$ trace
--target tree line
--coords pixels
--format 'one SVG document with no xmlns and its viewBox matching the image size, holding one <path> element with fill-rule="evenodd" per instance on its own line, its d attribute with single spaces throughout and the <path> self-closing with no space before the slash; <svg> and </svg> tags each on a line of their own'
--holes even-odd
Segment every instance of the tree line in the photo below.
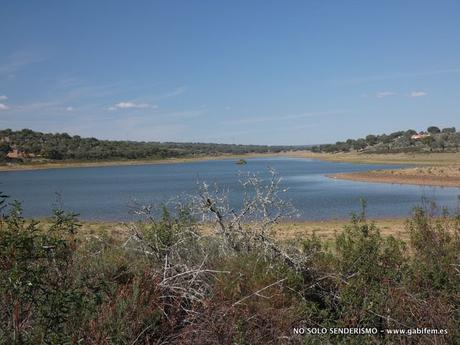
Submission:
<svg viewBox="0 0 460 345">
<path fill-rule="evenodd" d="M 301 149 L 301 147 L 255 145 L 218 144 L 210 143 L 190 143 L 129 141 L 109 140 L 99 140 L 95 138 L 84 138 L 77 135 L 72 136 L 66 133 L 43 133 L 27 129 L 16 131 L 6 129 L 0 131 L 0 160 L 5 161 L 9 152 L 16 150 L 21 154 L 19 160 L 38 158 L 53 160 L 91 160 L 130 159 L 158 159 L 188 157 L 210 155 L 257 153 L 275 153 L 287 150 L 294 150 Z"/>
<path fill-rule="evenodd" d="M 378 135 L 370 134 L 363 138 L 353 139 L 348 139 L 345 141 L 339 141 L 334 144 L 326 144 L 314 146 L 310 149 L 314 152 L 324 152 L 328 153 L 347 152 L 354 151 L 370 153 L 378 153 L 431 152 L 458 152 L 460 145 L 460 133 L 456 131 L 455 127 L 445 128 L 441 129 L 435 126 L 430 126 L 424 131 L 418 132 L 412 129 L 385 134 Z"/>
<path fill-rule="evenodd" d="M 370 134 L 363 138 L 349 139 L 331 144 L 324 144 L 312 146 L 283 146 L 200 143 L 157 142 L 110 140 L 101 140 L 94 138 L 86 138 L 66 133 L 44 133 L 26 129 L 15 131 L 10 129 L 0 130 L 0 162 L 11 160 L 17 161 L 40 160 L 51 160 L 55 161 L 68 160 L 83 161 L 153 159 L 181 158 L 230 154 L 265 153 L 277 153 L 285 151 L 309 150 L 316 152 L 336 153 L 341 152 L 389 153 L 420 152 L 458 152 L 460 145 L 460 133 L 453 127 L 441 129 L 435 126 L 431 126 L 419 133 L 413 129 L 378 135 Z M 15 150 L 18 157 L 9 158 Z"/>
</svg>

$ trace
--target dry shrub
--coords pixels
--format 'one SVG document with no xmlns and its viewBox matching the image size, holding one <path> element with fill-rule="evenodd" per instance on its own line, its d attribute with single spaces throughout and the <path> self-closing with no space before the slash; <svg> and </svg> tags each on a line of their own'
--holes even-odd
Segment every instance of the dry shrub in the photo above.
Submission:
<svg viewBox="0 0 460 345">
<path fill-rule="evenodd" d="M 212 298 L 205 306 L 198 315 L 197 319 L 193 323 L 182 330 L 175 344 L 269 344 L 292 344 L 291 331 L 296 319 L 293 308 L 288 308 L 282 309 L 255 304 L 234 306 L 232 303 L 222 301 L 217 298 Z"/>
<path fill-rule="evenodd" d="M 179 307 L 180 302 L 164 294 L 160 287 L 161 278 L 148 272 L 144 272 L 143 276 L 135 278 L 127 284 L 120 286 L 115 293 L 102 304 L 94 318 L 90 321 L 85 334 L 85 344 L 120 344 L 136 342 L 140 344 L 157 344 L 161 340 L 167 339 L 180 321 L 181 313 Z"/>
</svg>

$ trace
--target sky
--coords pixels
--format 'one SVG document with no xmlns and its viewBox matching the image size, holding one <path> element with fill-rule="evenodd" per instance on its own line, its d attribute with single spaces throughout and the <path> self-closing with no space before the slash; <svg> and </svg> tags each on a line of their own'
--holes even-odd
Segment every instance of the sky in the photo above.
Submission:
<svg viewBox="0 0 460 345">
<path fill-rule="evenodd" d="M 60 132 L 104 139 L 252 144 L 295 145 L 317 144 L 407 129 L 422 130 L 431 125 L 460 128 L 460 1 L 390 1 L 293 1 L 249 0 L 213 1 L 176 0 L 154 1 L 61 1 L 32 1 L 0 0 L 0 128 L 28 128 L 45 132 Z"/>
</svg>

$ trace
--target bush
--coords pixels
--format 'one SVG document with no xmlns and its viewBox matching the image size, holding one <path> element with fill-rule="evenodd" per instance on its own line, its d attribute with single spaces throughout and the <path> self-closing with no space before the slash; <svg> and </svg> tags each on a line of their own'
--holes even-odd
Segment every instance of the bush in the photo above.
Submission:
<svg viewBox="0 0 460 345">
<path fill-rule="evenodd" d="M 460 217 L 455 215 L 432 213 L 431 208 L 417 207 L 406 224 L 411 237 L 409 243 L 383 236 L 375 224 L 366 220 L 365 211 L 351 219 L 332 244 L 323 242 L 314 235 L 292 244 L 278 242 L 271 236 L 268 228 L 261 231 L 254 222 L 237 224 L 218 203 L 208 199 L 212 194 L 204 194 L 204 206 L 222 225 L 213 236 L 201 236 L 196 218 L 188 208 L 173 212 L 164 209 L 163 216 L 130 225 L 129 231 L 119 238 L 109 234 L 82 234 L 75 215 L 57 209 L 51 221 L 42 223 L 24 220 L 20 204 L 12 203 L 6 212 L 4 195 L 0 197 L 0 206 L 5 214 L 0 219 L 0 344 L 196 344 L 455 344 L 460 342 L 459 325 L 460 283 Z M 292 328 L 301 327 L 376 327 L 380 330 L 422 328 L 448 329 L 448 336 L 420 335 L 402 336 L 379 333 L 374 336 L 342 336 L 327 334 L 315 336 L 295 336 Z M 221 240 L 232 230 L 245 232 L 231 238 L 233 242 L 229 245 Z"/>
<path fill-rule="evenodd" d="M 74 216 L 57 210 L 49 231 L 41 231 L 34 221 L 26 222 L 22 216 L 21 206 L 17 203 L 12 203 L 10 214 L 0 223 L 0 288 L 2 316 L 1 320 L 0 339 L 8 343 L 35 343 L 46 342 L 57 343 L 64 342 L 66 338 L 65 329 L 68 323 L 74 322 L 81 317 L 84 295 L 78 290 L 76 282 L 72 277 L 73 258 L 76 244 L 74 235 L 77 227 Z"/>
</svg>

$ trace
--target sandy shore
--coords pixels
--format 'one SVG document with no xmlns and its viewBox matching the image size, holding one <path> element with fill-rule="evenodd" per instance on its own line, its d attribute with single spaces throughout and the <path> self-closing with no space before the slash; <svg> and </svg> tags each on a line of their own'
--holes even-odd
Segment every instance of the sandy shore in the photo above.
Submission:
<svg viewBox="0 0 460 345">
<path fill-rule="evenodd" d="M 441 166 L 457 164 L 460 164 L 460 152 L 456 153 L 406 153 L 384 154 L 369 154 L 352 152 L 350 153 L 315 153 L 308 151 L 297 151 L 293 152 L 281 153 L 285 156 L 297 158 L 306 158 L 338 162 L 344 162 L 368 164 L 409 164 L 420 165 Z"/>
<path fill-rule="evenodd" d="M 370 164 L 406 164 L 417 165 L 418 167 L 412 168 L 389 170 L 375 170 L 363 172 L 349 173 L 343 173 L 328 175 L 328 177 L 357 181 L 379 183 L 405 184 L 422 185 L 453 187 L 460 187 L 460 153 L 437 153 L 415 154 L 375 154 L 343 153 L 331 154 L 300 151 L 287 154 L 292 157 L 307 158 L 339 162 L 344 162 Z"/>
<path fill-rule="evenodd" d="M 321 239 L 328 241 L 333 240 L 336 233 L 340 233 L 343 229 L 345 225 L 351 222 L 348 220 L 337 220 L 312 221 L 305 221 L 287 220 L 276 225 L 274 235 L 278 240 L 296 240 L 309 237 L 314 233 Z M 100 221 L 81 221 L 82 226 L 79 230 L 79 234 L 84 237 L 102 236 L 108 235 L 121 241 L 129 235 L 128 225 L 120 222 Z M 402 240 L 409 241 L 409 235 L 405 228 L 406 218 L 387 218 L 383 219 L 371 219 L 378 227 L 384 236 L 392 235 Z M 209 225 L 201 224 L 200 228 L 203 234 L 207 235 L 211 235 L 212 231 Z M 41 221 L 41 226 L 45 226 L 51 222 L 48 218 Z"/>
<path fill-rule="evenodd" d="M 325 220 L 323 221 L 289 221 L 280 223 L 276 227 L 275 235 L 278 239 L 285 240 L 292 240 L 311 236 L 314 232 L 320 239 L 327 240 L 333 240 L 335 235 L 342 232 L 345 225 L 350 224 L 350 220 Z M 407 219 L 405 218 L 386 218 L 382 219 L 369 219 L 370 222 L 374 222 L 381 231 L 382 235 L 387 236 L 392 235 L 395 237 L 406 241 L 409 240 L 409 234 L 406 230 L 405 226 Z"/>
<path fill-rule="evenodd" d="M 460 153 L 413 154 L 376 154 L 342 153 L 331 154 L 323 153 L 315 153 L 308 151 L 294 151 L 292 152 L 271 153 L 259 154 L 227 155 L 213 156 L 203 156 L 188 158 L 174 158 L 158 160 L 126 160 L 108 161 L 86 162 L 77 161 L 53 162 L 40 162 L 24 164 L 18 164 L 0 165 L 0 171 L 14 171 L 64 168 L 116 166 L 133 165 L 158 164 L 184 163 L 213 160 L 232 159 L 260 157 L 281 157 L 304 158 L 340 162 L 360 163 L 391 164 L 443 165 L 448 165 L 456 162 L 460 165 Z"/>
<path fill-rule="evenodd" d="M 201 156 L 189 158 L 174 158 L 154 160 L 129 160 L 107 161 L 85 162 L 74 161 L 56 162 L 46 162 L 22 164 L 14 164 L 0 165 L 0 171 L 20 171 L 37 170 L 52 169 L 75 168 L 108 167 L 106 166 L 131 166 L 140 165 L 163 164 L 171 164 L 199 162 L 205 161 L 218 160 L 233 159 L 237 160 L 243 158 L 270 157 L 277 156 L 281 154 L 269 153 L 271 154 L 255 154 L 233 155 L 207 156 Z"/>
<path fill-rule="evenodd" d="M 433 186 L 456 187 L 460 187 L 460 165 L 443 166 L 418 167 L 396 170 L 378 170 L 363 172 L 347 173 L 343 173 L 328 175 L 329 177 L 356 181 L 384 183 L 401 184 L 426 185 Z"/>
</svg>

